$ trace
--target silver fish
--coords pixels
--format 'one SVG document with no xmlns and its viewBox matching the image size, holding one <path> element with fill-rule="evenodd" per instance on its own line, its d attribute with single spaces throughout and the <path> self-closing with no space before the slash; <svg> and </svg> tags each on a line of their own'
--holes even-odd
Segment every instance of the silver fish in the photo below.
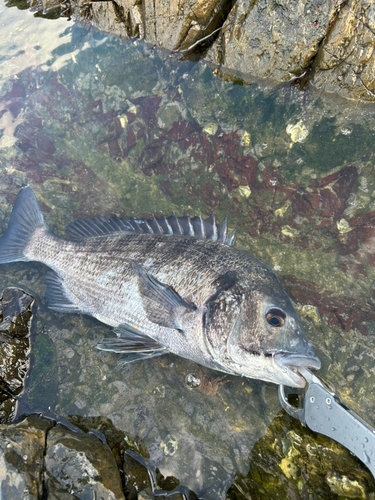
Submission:
<svg viewBox="0 0 375 500">
<path fill-rule="evenodd" d="M 67 226 L 70 241 L 59 239 L 48 230 L 34 194 L 29 187 L 23 187 L 17 198 L 5 233 L 0 240 L 0 263 L 19 261 L 38 261 L 48 266 L 46 296 L 51 308 L 57 311 L 88 314 L 115 328 L 117 336 L 98 345 L 100 349 L 126 354 L 128 362 L 172 352 L 215 370 L 295 387 L 303 387 L 306 381 L 296 372 L 299 366 L 319 369 L 320 361 L 315 356 L 290 300 L 270 267 L 248 254 L 234 248 L 235 234 L 227 232 L 227 222 L 217 223 L 212 215 L 208 219 L 171 216 L 146 220 L 122 219 L 115 216 L 78 220 Z"/>
</svg>

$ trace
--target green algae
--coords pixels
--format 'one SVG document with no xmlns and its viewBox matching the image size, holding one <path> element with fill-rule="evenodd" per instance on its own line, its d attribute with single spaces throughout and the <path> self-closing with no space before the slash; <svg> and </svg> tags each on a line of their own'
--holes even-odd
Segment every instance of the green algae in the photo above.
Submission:
<svg viewBox="0 0 375 500">
<path fill-rule="evenodd" d="M 289 241 L 283 242 L 276 238 L 269 235 L 263 235 L 254 241 L 254 238 L 240 232 L 238 238 L 241 249 L 245 250 L 267 264 L 275 270 L 277 274 L 286 275 L 298 275 L 299 279 L 315 282 L 321 292 L 328 291 L 344 295 L 353 290 L 353 286 L 359 296 L 363 295 L 363 299 L 369 295 L 372 285 L 366 281 L 360 281 L 353 283 L 352 277 L 344 274 L 338 267 L 341 257 L 334 253 L 329 253 L 325 252 L 325 248 L 319 249 L 301 249 L 299 245 Z M 327 246 L 331 242 L 327 241 Z M 373 273 L 372 268 L 369 272 Z"/>
<path fill-rule="evenodd" d="M 309 138 L 304 147 L 305 160 L 314 170 L 318 174 L 324 175 L 328 166 L 330 170 L 355 161 L 362 152 L 373 146 L 374 142 L 374 138 L 373 131 L 359 124 L 356 125 L 350 135 L 344 135 L 337 131 L 337 119 L 325 117 L 319 123 L 314 125 L 311 131 Z"/>
</svg>

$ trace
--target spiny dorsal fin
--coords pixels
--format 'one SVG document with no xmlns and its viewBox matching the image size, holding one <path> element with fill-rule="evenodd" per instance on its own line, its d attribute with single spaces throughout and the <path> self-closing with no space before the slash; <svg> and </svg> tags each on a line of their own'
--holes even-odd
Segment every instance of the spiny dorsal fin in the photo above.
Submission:
<svg viewBox="0 0 375 500">
<path fill-rule="evenodd" d="M 75 240 L 79 240 L 92 237 L 103 236 L 118 232 L 180 235 L 184 235 L 207 239 L 231 246 L 235 244 L 235 229 L 230 233 L 227 232 L 227 217 L 220 223 L 216 223 L 215 217 L 212 213 L 208 218 L 204 220 L 201 215 L 190 218 L 187 214 L 178 218 L 174 213 L 170 216 L 154 217 L 151 219 L 136 219 L 132 218 L 126 219 L 120 218 L 116 216 L 108 217 L 95 217 L 92 219 L 79 219 L 69 224 L 66 229 L 67 233 Z"/>
<path fill-rule="evenodd" d="M 66 231 L 73 239 L 78 240 L 98 236 L 106 235 L 117 232 L 137 232 L 141 233 L 143 232 L 137 224 L 132 224 L 132 220 L 121 219 L 116 216 L 110 217 L 95 217 L 92 219 L 80 219 L 73 222 L 67 226 Z"/>
</svg>

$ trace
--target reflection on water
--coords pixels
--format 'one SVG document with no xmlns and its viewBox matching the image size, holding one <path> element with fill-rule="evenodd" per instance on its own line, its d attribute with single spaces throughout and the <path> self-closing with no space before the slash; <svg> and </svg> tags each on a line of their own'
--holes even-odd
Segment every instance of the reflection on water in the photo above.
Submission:
<svg viewBox="0 0 375 500">
<path fill-rule="evenodd" d="M 228 215 L 230 226 L 238 226 L 239 246 L 273 267 L 296 306 L 315 351 L 323 361 L 322 374 L 333 383 L 345 402 L 371 423 L 375 425 L 375 290 L 375 172 L 374 168 L 375 106 L 347 102 L 283 86 L 275 88 L 265 83 L 242 86 L 233 81 L 222 81 L 204 64 L 187 62 L 136 42 L 122 42 L 59 19 L 49 22 L 0 4 L 0 22 L 4 41 L 0 49 L 0 206 L 1 231 L 5 229 L 11 207 L 22 183 L 29 183 L 36 194 L 49 226 L 62 237 L 66 225 L 75 218 L 112 214 L 135 216 L 157 213 Z M 170 355 L 125 366 L 119 365 L 117 355 L 97 351 L 94 346 L 112 331 L 92 318 L 52 313 L 43 301 L 45 268 L 38 264 L 20 263 L 1 266 L 0 287 L 19 284 L 39 296 L 38 334 L 34 340 L 33 366 L 22 408 L 60 415 L 108 416 L 117 428 L 143 438 L 153 460 L 165 476 L 172 474 L 204 498 L 215 498 L 229 487 L 236 471 L 247 474 L 249 453 L 279 410 L 276 385 L 229 376 L 212 391 L 199 390 L 186 383 L 187 374 L 195 373 L 214 383 L 219 374 L 200 368 L 192 362 Z"/>
</svg>

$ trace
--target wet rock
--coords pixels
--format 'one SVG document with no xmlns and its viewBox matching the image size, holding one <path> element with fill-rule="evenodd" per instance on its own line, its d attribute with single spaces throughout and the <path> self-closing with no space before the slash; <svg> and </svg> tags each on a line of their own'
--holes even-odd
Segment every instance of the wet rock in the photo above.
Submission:
<svg viewBox="0 0 375 500">
<path fill-rule="evenodd" d="M 46 432 L 53 426 L 53 422 L 35 415 L 31 415 L 20 423 L 9 425 L 0 425 L 0 486 L 1 498 L 8 499 L 37 499 L 42 498 L 43 492 L 43 460 L 45 449 Z"/>
<path fill-rule="evenodd" d="M 375 39 L 374 30 L 375 8 L 372 2 L 355 0 L 349 2 L 340 0 L 322 0 L 307 2 L 281 2 L 241 0 L 236 2 L 222 28 L 219 37 L 207 54 L 206 59 L 227 69 L 244 75 L 245 81 L 253 77 L 269 78 L 281 82 L 297 77 L 296 83 L 302 90 L 307 88 L 309 79 L 319 88 L 353 99 L 375 100 L 374 85 L 375 81 L 374 60 Z"/>
<path fill-rule="evenodd" d="M 80 499 L 95 497 L 115 500 L 124 498 L 120 475 L 113 455 L 108 447 L 92 434 L 76 433 L 59 424 L 50 430 L 47 437 L 47 449 L 45 459 L 45 480 L 48 491 L 57 498 L 61 498 L 61 492 L 65 491 Z"/>
<path fill-rule="evenodd" d="M 28 0 L 29 7 L 31 11 L 35 11 L 38 12 L 42 11 L 45 14 L 52 11 L 56 10 L 60 10 L 60 0 Z"/>
<path fill-rule="evenodd" d="M 89 2 L 85 0 L 64 0 L 64 15 L 82 20 L 90 21 L 101 30 L 125 37 L 138 37 L 158 46 L 162 46 L 171 50 L 186 50 L 203 38 L 208 37 L 216 30 L 220 28 L 226 17 L 234 1 L 222 0 L 197 1 L 193 0 L 178 1 L 174 0 L 167 2 L 160 1 L 152 2 L 143 2 L 139 0 L 121 0 L 117 2 Z"/>
<path fill-rule="evenodd" d="M 83 499 L 95 497 L 110 500 L 119 500 L 124 499 L 121 476 L 114 456 L 108 446 L 92 433 L 75 432 L 60 424 L 56 425 L 54 421 L 37 415 L 30 415 L 20 423 L 14 424 L 0 425 L 0 490 L 2 498 L 9 499 L 27 498 L 31 499 L 46 498 L 50 500 Z"/>
<path fill-rule="evenodd" d="M 204 54 L 213 42 L 205 59 L 210 62 L 221 65 L 223 69 L 243 75 L 246 80 L 253 78 L 269 78 L 281 82 L 297 77 L 299 86 L 306 87 L 309 77 L 318 88 L 351 98 L 369 100 L 375 100 L 374 85 L 375 77 L 374 66 L 375 40 L 374 29 L 375 7 L 371 1 L 316 0 L 307 3 L 301 0 L 292 3 L 287 1 L 280 2 L 243 0 L 235 2 L 226 0 L 205 2 L 189 0 L 182 2 L 146 2 L 144 6 L 137 0 L 123 0 L 117 3 L 77 1 L 70 2 L 70 11 L 79 19 L 85 18 L 91 20 L 100 29 L 124 36 L 144 38 L 150 43 L 172 50 Z M 300 78 L 307 70 L 311 71 L 309 76 Z"/>
<path fill-rule="evenodd" d="M 292 4 L 286 1 L 276 2 L 267 1 L 253 2 L 249 0 L 239 0 L 231 11 L 222 29 L 222 34 L 211 50 L 208 59 L 240 73 L 245 73 L 264 78 L 272 78 L 279 81 L 284 81 L 302 74 L 310 64 L 312 59 L 317 53 L 321 42 L 326 34 L 326 27 L 334 11 L 334 5 L 331 0 L 316 0 L 309 2 L 300 0 Z"/>
<path fill-rule="evenodd" d="M 154 500 L 154 496 L 152 492 L 151 488 L 146 488 L 145 490 L 141 491 L 138 495 L 138 500 Z"/>
<path fill-rule="evenodd" d="M 30 335 L 35 309 L 35 299 L 31 296 L 20 289 L 12 288 L 8 288 L 3 292 L 0 302 L 0 423 L 10 422 L 15 415 L 16 407 L 16 398 L 22 391 L 24 387 L 24 382 L 30 366 L 30 361 L 29 357 L 30 349 Z"/>
<path fill-rule="evenodd" d="M 176 490 L 176 498 L 184 498 L 179 493 L 179 481 L 171 476 L 165 478 L 155 467 L 152 462 L 138 453 L 148 456 L 148 451 L 140 439 L 125 433 L 115 428 L 110 420 L 102 417 L 70 417 L 71 422 L 78 424 L 82 432 L 75 425 L 70 428 L 38 415 L 30 415 L 20 423 L 14 424 L 0 425 L 0 491 L 5 499 L 27 498 L 32 499 L 45 498 L 49 500 L 67 500 L 93 498 L 112 500 L 124 499 L 124 491 L 128 500 L 140 498 L 155 498 L 152 492 L 154 487 L 161 492 Z M 190 491 L 190 499 L 196 499 L 195 495 Z"/>
<path fill-rule="evenodd" d="M 125 489 L 126 498 L 130 500 L 137 500 L 139 492 L 144 492 L 144 499 L 149 498 L 151 487 L 150 478 L 147 467 L 145 467 L 140 463 L 141 457 L 137 460 L 125 454 L 123 458 L 124 458 L 124 467 Z"/>
<path fill-rule="evenodd" d="M 338 92 L 345 97 L 375 101 L 375 6 L 373 2 L 366 0 L 362 1 L 342 2 L 342 7 L 331 21 L 331 28 L 329 34 L 322 44 L 317 58 L 314 64 L 315 68 L 314 83 L 318 88 L 331 92 Z"/>
<path fill-rule="evenodd" d="M 247 476 L 237 475 L 235 480 L 227 495 L 229 500 L 249 498 L 253 495 L 260 500 L 264 499 L 307 498 L 311 500 L 318 500 L 346 498 L 373 498 L 375 483 L 370 471 L 355 457 L 346 449 L 334 441 L 312 432 L 284 413 L 279 413 L 269 428 L 266 435 L 257 442 L 249 456 L 250 470 Z"/>
<path fill-rule="evenodd" d="M 144 20 L 145 28 L 145 37 L 149 42 L 174 50 L 186 50 L 190 48 L 198 41 L 205 37 L 210 35 L 221 26 L 227 15 L 230 9 L 232 2 L 227 0 L 211 0 L 205 1 L 187 0 L 180 2 L 173 0 L 169 2 L 159 1 L 155 2 L 145 2 L 145 16 Z"/>
<path fill-rule="evenodd" d="M 133 450 L 139 453 L 143 456 L 148 457 L 148 451 L 142 439 L 117 429 L 109 419 L 105 417 L 82 417 L 78 415 L 68 416 L 69 421 L 75 426 L 86 432 L 90 432 L 98 436 L 101 436 L 111 450 L 116 460 L 119 469 L 124 469 L 124 453 L 128 450 Z"/>
<path fill-rule="evenodd" d="M 114 455 L 118 469 L 124 472 L 125 495 L 128 500 L 144 498 L 145 500 L 149 498 L 154 498 L 151 486 L 151 476 L 153 485 L 159 490 L 170 491 L 175 490 L 179 485 L 179 480 L 172 476 L 164 477 L 149 459 L 149 453 L 142 439 L 117 429 L 109 419 L 104 417 L 83 417 L 78 415 L 68 416 L 68 420 L 75 426 L 83 430 L 85 433 L 89 432 L 104 440 Z M 197 499 L 191 491 L 190 496 L 191 500 Z M 177 500 L 180 498 L 177 490 L 175 496 Z"/>
</svg>

